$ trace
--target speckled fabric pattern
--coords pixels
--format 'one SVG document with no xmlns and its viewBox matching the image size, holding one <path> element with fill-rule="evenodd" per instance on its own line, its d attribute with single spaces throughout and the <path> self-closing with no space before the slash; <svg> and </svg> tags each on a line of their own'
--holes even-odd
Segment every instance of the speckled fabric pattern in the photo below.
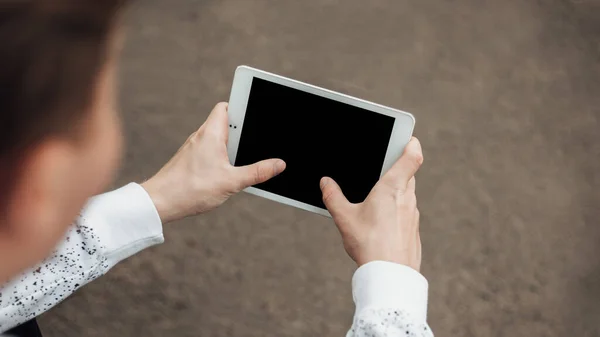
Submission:
<svg viewBox="0 0 600 337">
<path fill-rule="evenodd" d="M 118 262 L 152 245 L 163 241 L 162 227 L 151 200 L 139 185 L 129 184 L 123 188 L 92 198 L 77 221 L 68 231 L 62 242 L 51 256 L 37 266 L 28 270 L 0 288 L 0 332 L 6 331 L 35 317 L 51 308 L 73 293 L 77 289 L 102 275 Z M 363 265 L 355 272 L 352 283 L 357 315 L 347 336 L 432 336 L 426 323 L 427 282 L 422 275 L 408 267 L 384 261 L 373 261 Z"/>
<path fill-rule="evenodd" d="M 0 288 L 0 331 L 5 331 L 36 317 L 59 303 L 83 285 L 97 278 L 110 269 L 110 264 L 107 258 L 107 250 L 100 236 L 94 230 L 94 223 L 87 220 L 84 216 L 80 216 L 78 220 L 68 231 L 62 243 L 51 256 L 35 267 L 30 269 Z M 409 312 L 396 308 L 368 308 L 360 311 L 354 319 L 353 325 L 346 336 L 353 337 L 373 337 L 396 336 L 427 337 L 433 336 L 427 324 L 416 319 Z M 394 268 L 393 264 L 386 264 L 380 267 Z M 382 274 L 371 273 L 373 276 Z M 397 286 L 402 286 L 401 281 Z"/>
<path fill-rule="evenodd" d="M 62 244 L 51 256 L 35 267 L 28 270 L 7 284 L 0 287 L 0 331 L 5 331 L 15 326 L 25 322 L 41 314 L 60 302 L 70 295 L 81 286 L 97 278 L 108 270 L 107 258 L 100 252 L 105 248 L 92 227 L 87 226 L 85 218 L 80 216 L 78 220 L 68 231 Z"/>
<path fill-rule="evenodd" d="M 102 275 L 119 262 L 144 249 L 163 242 L 162 225 L 150 198 L 142 187 L 136 184 L 128 184 L 120 189 L 94 197 L 90 200 L 54 252 L 40 264 L 26 271 L 0 288 L 0 333 L 8 330 L 41 314 L 59 303 L 79 288 Z"/>
<path fill-rule="evenodd" d="M 427 324 L 423 322 L 419 322 L 407 312 L 392 308 L 380 309 L 374 308 L 365 310 L 355 317 L 351 330 L 348 332 L 347 337 L 387 337 L 396 336 L 419 337 L 433 337 L 433 333 Z"/>
</svg>

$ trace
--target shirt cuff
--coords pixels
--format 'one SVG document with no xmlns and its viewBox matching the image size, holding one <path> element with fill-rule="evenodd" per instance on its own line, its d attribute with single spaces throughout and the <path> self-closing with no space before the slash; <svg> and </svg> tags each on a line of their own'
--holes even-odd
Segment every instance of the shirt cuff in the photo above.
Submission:
<svg viewBox="0 0 600 337">
<path fill-rule="evenodd" d="M 148 247 L 164 242 L 162 224 L 158 213 L 150 197 L 143 187 L 138 184 L 131 183 L 121 188 L 90 199 L 81 216 L 85 222 L 92 223 L 101 241 L 110 267 Z"/>
<path fill-rule="evenodd" d="M 372 261 L 358 268 L 354 275 L 352 280 L 353 294 L 354 301 L 356 305 L 356 315 L 366 308 L 395 308 L 405 311 L 420 321 L 426 322 L 427 312 L 428 283 L 424 276 L 415 270 L 407 266 L 391 262 L 377 261 Z"/>
</svg>

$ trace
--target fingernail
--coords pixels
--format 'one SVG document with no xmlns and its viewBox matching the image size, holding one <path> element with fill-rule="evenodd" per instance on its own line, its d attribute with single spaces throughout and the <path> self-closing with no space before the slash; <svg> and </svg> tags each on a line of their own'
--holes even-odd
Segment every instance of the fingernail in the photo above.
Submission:
<svg viewBox="0 0 600 337">
<path fill-rule="evenodd" d="M 330 180 L 330 179 L 325 177 L 321 179 L 321 181 L 320 186 L 322 190 L 324 188 L 329 184 Z"/>
<path fill-rule="evenodd" d="M 275 175 L 279 175 L 282 171 L 283 172 L 286 166 L 285 162 L 281 160 L 279 160 L 275 162 Z"/>
</svg>

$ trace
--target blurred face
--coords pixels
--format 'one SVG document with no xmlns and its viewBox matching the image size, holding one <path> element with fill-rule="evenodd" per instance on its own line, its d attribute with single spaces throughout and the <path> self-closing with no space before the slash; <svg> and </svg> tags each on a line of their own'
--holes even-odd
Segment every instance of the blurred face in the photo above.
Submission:
<svg viewBox="0 0 600 337">
<path fill-rule="evenodd" d="M 5 282 L 19 272 L 34 265 L 49 255 L 62 238 L 66 230 L 70 226 L 89 197 L 102 191 L 110 182 L 118 166 L 122 144 L 122 139 L 116 104 L 116 63 L 114 59 L 107 62 L 98 77 L 94 100 L 89 112 L 84 117 L 80 128 L 74 128 L 75 135 L 65 135 L 50 137 L 42 142 L 27 155 L 21 167 L 14 191 L 10 196 L 6 216 L 0 217 L 0 283 Z"/>
</svg>

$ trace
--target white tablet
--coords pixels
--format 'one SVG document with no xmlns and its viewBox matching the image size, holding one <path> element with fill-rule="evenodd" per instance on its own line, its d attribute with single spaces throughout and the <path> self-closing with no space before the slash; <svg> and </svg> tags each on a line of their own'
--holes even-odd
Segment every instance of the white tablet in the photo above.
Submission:
<svg viewBox="0 0 600 337">
<path fill-rule="evenodd" d="M 245 189 L 250 193 L 326 216 L 330 216 L 323 203 L 320 188 L 320 179 L 325 176 L 331 177 L 339 184 L 348 200 L 355 203 L 362 202 L 379 179 L 399 157 L 412 136 L 415 120 L 411 114 L 384 106 L 241 65 L 235 73 L 228 109 L 230 127 L 228 145 L 228 153 L 231 163 L 236 166 L 248 165 L 268 158 L 280 158 L 286 162 L 287 168 L 283 173 L 267 182 Z"/>
</svg>

